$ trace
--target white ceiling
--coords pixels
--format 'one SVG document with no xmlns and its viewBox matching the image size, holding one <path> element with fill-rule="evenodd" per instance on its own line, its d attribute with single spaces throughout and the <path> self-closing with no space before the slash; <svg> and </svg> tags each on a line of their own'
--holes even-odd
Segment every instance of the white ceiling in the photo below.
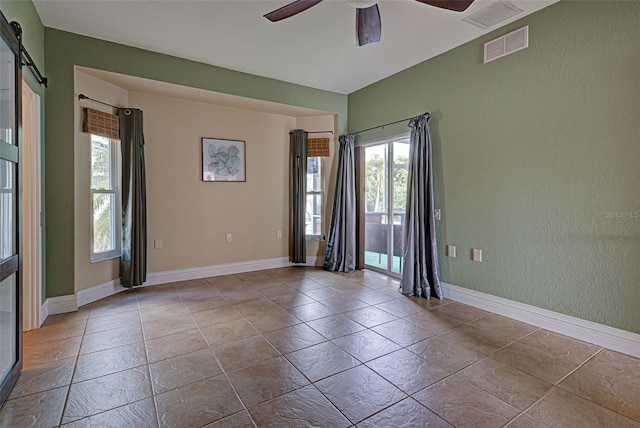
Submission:
<svg viewBox="0 0 640 428">
<path fill-rule="evenodd" d="M 105 0 L 34 0 L 35 6 L 45 26 L 249 73 L 345 94 L 350 93 L 469 41 L 510 22 L 548 6 L 558 0 L 510 0 L 525 12 L 486 31 L 462 21 L 464 17 L 490 4 L 493 0 L 476 0 L 467 11 L 460 13 L 440 9 L 411 0 L 379 0 L 379 6 L 382 22 L 382 41 L 357 48 L 355 41 L 355 10 L 343 0 L 327 0 L 291 18 L 275 23 L 263 18 L 265 14 L 290 2 L 286 0 L 137 0 L 133 1 Z"/>
</svg>

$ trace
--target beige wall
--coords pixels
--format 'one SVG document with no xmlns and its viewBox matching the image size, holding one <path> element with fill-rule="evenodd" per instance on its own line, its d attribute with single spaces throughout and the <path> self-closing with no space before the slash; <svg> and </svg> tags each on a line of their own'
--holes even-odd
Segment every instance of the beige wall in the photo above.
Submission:
<svg viewBox="0 0 640 428">
<path fill-rule="evenodd" d="M 75 78 L 74 97 L 75 101 L 74 128 L 74 197 L 75 201 L 73 211 L 74 218 L 75 260 L 74 267 L 75 291 L 106 282 L 119 277 L 119 258 L 91 263 L 90 250 L 91 237 L 90 216 L 91 205 L 90 194 L 90 170 L 91 156 L 90 135 L 82 132 L 83 112 L 83 106 L 110 113 L 116 113 L 109 107 L 86 100 L 79 101 L 77 97 L 80 93 L 116 106 L 128 106 L 128 91 L 75 69 Z"/>
<path fill-rule="evenodd" d="M 295 117 L 234 108 L 140 92 L 129 92 L 119 87 L 76 70 L 75 96 L 82 93 L 111 104 L 140 108 L 144 113 L 148 224 L 148 273 L 266 259 L 287 257 L 289 230 L 289 131 L 300 128 L 310 131 L 337 130 L 336 117 L 332 114 L 309 117 Z M 118 259 L 90 263 L 90 142 L 88 134 L 82 132 L 82 107 L 86 106 L 110 112 L 108 107 L 86 101 L 76 102 L 75 143 L 75 291 L 81 290 L 119 277 Z M 201 137 L 241 140 L 246 141 L 246 182 L 202 182 Z M 328 234 L 334 181 L 337 146 L 333 134 L 313 134 L 313 136 L 331 138 L 331 157 L 322 159 L 325 174 L 325 211 L 324 234 Z M 325 252 L 325 241 L 308 241 L 307 256 L 318 256 L 320 264 Z M 154 248 L 155 239 L 162 239 L 162 248 Z M 225 243 L 226 233 L 232 233 L 232 243 Z M 282 230 L 282 239 L 275 237 L 278 230 Z"/>
<path fill-rule="evenodd" d="M 145 124 L 149 251 L 148 270 L 154 272 L 207 266 L 246 261 L 284 257 L 288 256 L 289 131 L 301 126 L 318 127 L 322 130 L 335 128 L 333 116 L 298 119 L 293 117 L 238 109 L 148 94 L 130 92 L 130 105 L 143 109 Z M 246 142 L 246 182 L 202 182 L 201 141 L 202 137 L 242 140 Z M 318 242 L 309 242 L 309 256 L 318 254 Z M 163 249 L 154 249 L 154 239 L 163 239 Z M 231 243 L 224 242 L 226 233 L 232 233 L 233 239 Z M 282 230 L 282 239 L 275 238 L 278 230 Z"/>
</svg>

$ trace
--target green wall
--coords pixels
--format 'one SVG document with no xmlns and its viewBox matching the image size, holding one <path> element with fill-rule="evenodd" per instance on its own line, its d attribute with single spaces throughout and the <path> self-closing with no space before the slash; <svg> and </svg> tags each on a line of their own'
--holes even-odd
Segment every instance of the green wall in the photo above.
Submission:
<svg viewBox="0 0 640 428">
<path fill-rule="evenodd" d="M 47 252 L 46 258 L 47 274 L 47 297 L 74 294 L 74 172 L 74 65 L 78 65 L 219 92 L 337 113 L 339 130 L 345 132 L 347 120 L 347 96 L 217 67 L 52 29 L 45 27 L 45 40 L 47 71 L 50 80 L 46 102 L 46 135 L 47 149 L 45 158 L 47 191 L 46 195 L 47 213 L 47 244 L 52 250 Z"/>
<path fill-rule="evenodd" d="M 446 282 L 640 334 L 640 2 L 585 2 L 563 1 L 497 31 L 349 95 L 349 128 L 351 132 L 429 111 L 432 115 L 437 205 L 443 208 L 443 219 L 438 226 L 442 278 Z M 527 49 L 483 65 L 482 43 L 528 24 L 531 38 Z M 470 248 L 483 248 L 483 263 L 470 262 Z M 444 244 L 457 245 L 458 258 L 444 258 Z"/>
</svg>

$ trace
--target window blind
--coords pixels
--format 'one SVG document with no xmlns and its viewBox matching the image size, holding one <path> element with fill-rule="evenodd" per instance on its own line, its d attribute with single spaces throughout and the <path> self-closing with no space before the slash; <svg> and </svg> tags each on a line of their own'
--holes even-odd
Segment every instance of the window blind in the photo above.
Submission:
<svg viewBox="0 0 640 428">
<path fill-rule="evenodd" d="M 330 141 L 329 138 L 319 138 L 315 139 L 309 138 L 307 145 L 307 157 L 330 157 L 330 150 L 329 145 Z"/>
<path fill-rule="evenodd" d="M 120 139 L 119 132 L 119 117 L 115 115 L 96 110 L 89 108 L 84 108 L 85 116 L 83 123 L 83 132 L 84 132 L 112 139 Z"/>
</svg>

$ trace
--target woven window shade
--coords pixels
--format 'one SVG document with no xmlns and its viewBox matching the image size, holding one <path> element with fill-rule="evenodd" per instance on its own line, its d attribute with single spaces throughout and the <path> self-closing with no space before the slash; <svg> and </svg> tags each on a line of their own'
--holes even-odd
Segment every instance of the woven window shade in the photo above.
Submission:
<svg viewBox="0 0 640 428">
<path fill-rule="evenodd" d="M 307 157 L 330 157 L 329 141 L 330 142 L 329 138 L 319 138 L 317 139 L 308 139 L 307 146 Z"/>
<path fill-rule="evenodd" d="M 84 132 L 112 139 L 120 139 L 119 132 L 119 117 L 112 114 L 107 113 L 89 108 L 84 108 L 85 114 L 85 118 L 83 124 L 83 132 Z"/>
</svg>

